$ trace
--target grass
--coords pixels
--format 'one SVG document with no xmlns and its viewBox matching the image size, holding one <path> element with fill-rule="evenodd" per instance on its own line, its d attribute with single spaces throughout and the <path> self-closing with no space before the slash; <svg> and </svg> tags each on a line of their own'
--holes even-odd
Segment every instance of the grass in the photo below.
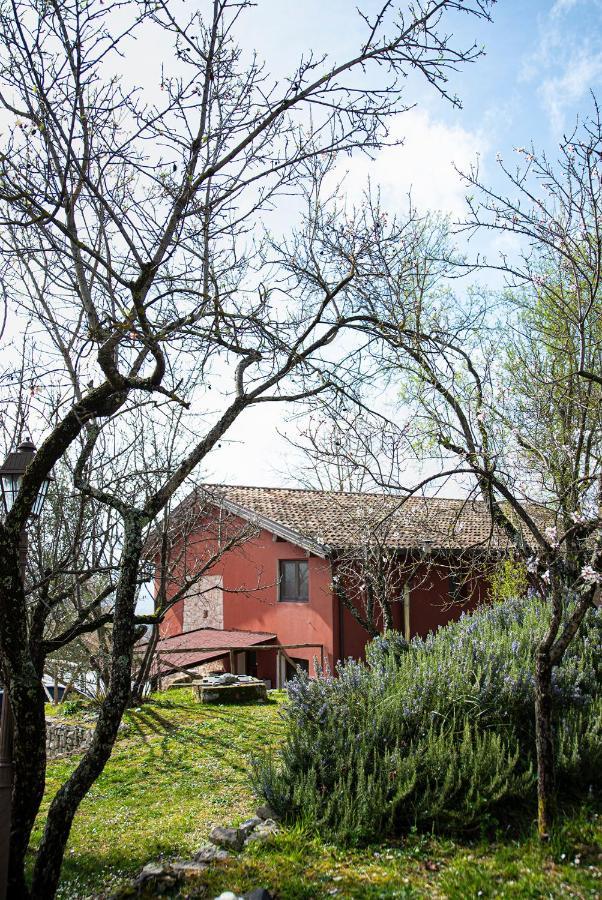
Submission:
<svg viewBox="0 0 602 900">
<path fill-rule="evenodd" d="M 66 855 L 59 897 L 63 900 L 79 900 L 100 894 L 107 895 L 148 862 L 159 858 L 188 857 L 204 843 L 213 825 L 237 823 L 252 814 L 255 804 L 247 779 L 247 759 L 262 746 L 277 746 L 282 733 L 278 712 L 281 696 L 262 706 L 198 706 L 186 689 L 155 696 L 151 702 L 126 714 L 125 727 L 107 767 L 77 813 Z M 350 850 L 340 849 L 299 828 L 286 829 L 268 845 L 257 846 L 210 869 L 196 884 L 188 883 L 183 897 L 213 898 L 225 889 L 241 892 L 263 885 L 285 900 L 309 900 L 315 898 L 480 898 L 602 898 L 602 801 L 592 798 L 567 810 L 548 847 L 541 847 L 530 824 L 512 834 L 470 841 L 411 833 L 404 841 Z M 34 837 L 39 840 L 47 802 L 78 761 L 74 758 L 49 764 L 47 797 Z M 65 720 L 78 721 L 79 715 L 74 713 Z"/>
</svg>

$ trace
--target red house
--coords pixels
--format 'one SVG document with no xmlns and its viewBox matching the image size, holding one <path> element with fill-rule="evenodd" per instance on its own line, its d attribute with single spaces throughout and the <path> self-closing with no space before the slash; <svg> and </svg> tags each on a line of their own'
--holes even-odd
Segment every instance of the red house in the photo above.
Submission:
<svg viewBox="0 0 602 900">
<path fill-rule="evenodd" d="M 395 560 L 398 575 L 388 623 L 408 637 L 423 636 L 486 599 L 485 561 L 500 549 L 500 536 L 495 536 L 485 504 L 477 501 L 257 487 L 209 486 L 186 500 L 184 506 L 202 505 L 202 512 L 193 533 L 180 542 L 178 558 L 190 574 L 213 554 L 216 560 L 168 611 L 161 626 L 158 648 L 162 671 L 193 669 L 220 661 L 225 669 L 269 679 L 273 686 L 280 685 L 298 666 L 314 674 L 316 660 L 334 669 L 338 660 L 351 656 L 361 658 L 370 635 L 336 590 L 336 578 L 349 578 L 349 566 L 357 566 L 359 582 L 366 591 L 361 568 L 372 560 Z M 167 597 L 173 598 L 183 582 L 174 576 L 166 587 Z M 224 550 L 235 528 L 245 538 Z M 382 628 L 383 616 L 377 609 L 372 616 Z M 359 606 L 364 601 L 356 590 L 354 595 Z"/>
</svg>

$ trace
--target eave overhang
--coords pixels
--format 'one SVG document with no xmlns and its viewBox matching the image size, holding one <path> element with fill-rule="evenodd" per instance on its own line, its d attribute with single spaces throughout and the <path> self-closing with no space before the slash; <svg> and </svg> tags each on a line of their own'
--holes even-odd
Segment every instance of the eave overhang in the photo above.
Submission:
<svg viewBox="0 0 602 900">
<path fill-rule="evenodd" d="M 323 545 L 302 534 L 267 517 L 205 489 L 201 489 L 200 493 L 212 503 L 232 514 L 244 519 L 250 523 L 268 531 L 281 539 L 300 547 L 310 553 L 323 559 L 330 558 L 332 551 L 328 545 Z"/>
</svg>

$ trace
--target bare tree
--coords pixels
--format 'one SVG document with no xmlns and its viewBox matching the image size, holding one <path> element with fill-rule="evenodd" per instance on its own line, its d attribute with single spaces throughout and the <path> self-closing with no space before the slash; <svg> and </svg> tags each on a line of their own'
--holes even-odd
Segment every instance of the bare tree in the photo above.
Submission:
<svg viewBox="0 0 602 900">
<path fill-rule="evenodd" d="M 17 499 L 0 529 L 0 660 L 15 720 L 15 778 L 10 866 L 11 897 L 54 897 L 64 850 L 75 812 L 109 757 L 129 695 L 133 647 L 140 629 L 135 613 L 146 532 L 241 413 L 256 405 L 315 395 L 340 383 L 334 341 L 353 315 L 349 284 L 368 276 L 366 233 L 336 233 L 313 192 L 317 170 L 332 164 L 340 151 L 377 148 L 385 141 L 389 117 L 406 108 L 399 88 L 409 71 L 417 72 L 447 98 L 449 71 L 479 56 L 477 47 L 460 48 L 448 37 L 450 14 L 488 15 L 490 0 L 431 0 L 403 9 L 389 1 L 362 18 L 366 36 L 354 55 L 339 63 L 307 54 L 281 81 L 272 81 L 257 59 L 245 64 L 232 35 L 251 3 L 215 0 L 207 17 L 195 10 L 182 21 L 180 5 L 170 1 L 104 3 L 100 0 L 18 0 L 0 9 L 0 97 L 5 125 L 0 160 L 0 210 L 3 295 L 21 322 L 32 321 L 26 369 L 10 368 L 1 381 L 8 402 L 16 399 L 15 371 L 35 397 L 29 420 L 43 427 L 46 436 L 24 478 Z M 43 704 L 39 684 L 46 644 L 30 640 L 27 603 L 19 573 L 18 540 L 42 481 L 62 457 L 72 454 L 75 489 L 118 521 L 120 550 L 111 615 L 111 673 L 90 749 L 51 802 L 29 889 L 24 878 L 24 858 L 44 788 L 45 756 Z M 311 212 L 297 238 L 308 264 L 302 278 L 284 249 L 277 255 L 258 230 L 266 210 L 284 197 L 305 192 Z M 159 419 L 167 407 L 184 411 L 171 466 L 148 477 L 145 430 L 135 412 L 142 408 Z M 160 84 L 129 87 L 119 61 L 155 29 L 168 45 Z M 85 616 L 71 635 L 84 634 L 90 625 Z M 107 458 L 115 462 L 115 475 L 107 481 Z"/>
<path fill-rule="evenodd" d="M 416 481 L 417 465 L 423 446 L 406 422 L 399 426 L 385 416 L 358 406 L 358 401 L 341 408 L 339 397 L 334 405 L 324 406 L 322 417 L 315 407 L 308 427 L 291 443 L 300 455 L 294 471 L 303 473 L 310 487 L 325 491 L 333 508 L 340 507 L 339 515 L 344 527 L 329 552 L 333 567 L 333 589 L 339 601 L 371 638 L 391 628 L 409 634 L 409 622 L 405 618 L 406 590 L 425 589 L 442 578 L 449 579 L 449 593 L 439 598 L 440 607 L 452 614 L 471 607 L 479 595 L 475 585 L 508 582 L 516 566 L 507 546 L 479 509 L 477 533 L 469 533 L 475 509 L 472 496 L 460 501 L 437 497 L 439 476 L 452 476 L 451 470 Z"/>
<path fill-rule="evenodd" d="M 379 415 L 356 395 L 350 398 L 341 390 L 330 403 L 316 403 L 308 410 L 298 431 L 281 432 L 281 435 L 295 452 L 285 472 L 307 488 L 336 491 L 369 491 L 399 475 L 404 463 L 400 456 L 404 449 L 401 431 L 383 415 Z"/>
<path fill-rule="evenodd" d="M 399 552 L 397 540 L 392 536 L 391 509 L 380 508 L 380 515 L 373 515 L 379 506 L 378 497 L 371 497 L 371 514 L 361 515 L 361 508 L 354 524 L 358 540 L 351 546 L 337 550 L 333 559 L 333 588 L 338 600 L 352 615 L 371 637 L 395 627 L 395 607 L 402 608 L 405 583 L 416 570 L 415 563 Z"/>
<path fill-rule="evenodd" d="M 382 279 L 376 279 L 364 306 L 373 319 L 372 330 L 375 349 L 383 346 L 382 365 L 386 373 L 397 372 L 404 385 L 417 454 L 439 454 L 439 470 L 424 481 L 431 484 L 452 476 L 488 505 L 493 534 L 504 535 L 514 556 L 528 566 L 531 582 L 551 602 L 551 621 L 537 649 L 535 706 L 540 834 L 547 837 L 554 814 L 554 748 L 552 675 L 597 595 L 602 578 L 601 459 L 602 418 L 600 383 L 602 339 L 599 292 L 602 244 L 600 224 L 602 126 L 596 109 L 594 117 L 563 142 L 558 163 L 519 148 L 526 165 L 514 173 L 499 161 L 512 189 L 504 196 L 483 184 L 476 169 L 466 175 L 473 191 L 467 228 L 491 230 L 519 237 L 519 250 L 513 257 L 502 255 L 489 265 L 507 273 L 508 288 L 498 299 L 477 291 L 444 300 L 436 289 L 399 292 L 395 256 L 383 245 Z"/>
</svg>

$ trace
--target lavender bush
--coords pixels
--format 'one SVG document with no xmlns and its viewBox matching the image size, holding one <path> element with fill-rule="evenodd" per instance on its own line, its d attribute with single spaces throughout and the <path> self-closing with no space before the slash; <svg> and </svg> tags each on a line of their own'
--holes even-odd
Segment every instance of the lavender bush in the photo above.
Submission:
<svg viewBox="0 0 602 900">
<path fill-rule="evenodd" d="M 340 666 L 336 678 L 326 672 L 313 681 L 303 675 L 288 684 L 289 701 L 285 708 L 286 738 L 280 758 L 256 760 L 253 773 L 257 790 L 287 819 L 301 819 L 344 841 L 362 840 L 415 825 L 444 828 L 474 828 L 488 825 L 492 818 L 502 816 L 509 803 L 528 803 L 533 796 L 534 780 L 534 649 L 549 615 L 548 606 L 536 597 L 496 603 L 439 630 L 424 640 L 415 639 L 406 647 L 398 634 L 384 634 L 367 647 L 367 664 L 350 660 Z M 602 770 L 602 613 L 593 609 L 554 678 L 558 770 L 560 784 L 570 788 L 598 779 Z"/>
</svg>

